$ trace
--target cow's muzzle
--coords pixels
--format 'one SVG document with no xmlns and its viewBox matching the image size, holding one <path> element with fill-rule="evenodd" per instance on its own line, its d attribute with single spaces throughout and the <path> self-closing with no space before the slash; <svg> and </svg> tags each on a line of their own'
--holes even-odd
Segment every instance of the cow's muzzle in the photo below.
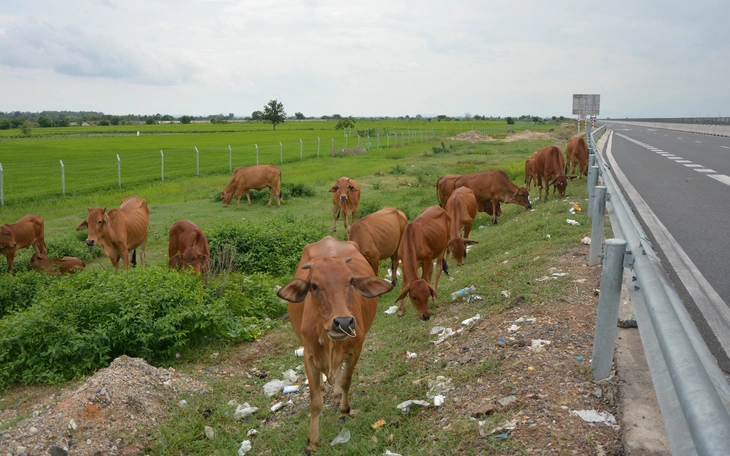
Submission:
<svg viewBox="0 0 730 456">
<path fill-rule="evenodd" d="M 90 247 L 95 245 L 94 240 L 91 240 L 87 239 L 86 242 L 87 246 L 91 246 Z"/>
<path fill-rule="evenodd" d="M 340 200 L 342 201 L 346 201 L 347 199 L 347 195 L 343 194 L 340 196 Z"/>
<path fill-rule="evenodd" d="M 332 340 L 343 340 L 349 337 L 356 337 L 355 324 L 355 318 L 348 316 L 346 317 L 337 317 L 333 319 L 332 327 L 328 333 L 328 337 Z"/>
<path fill-rule="evenodd" d="M 431 315 L 428 313 L 424 313 L 421 318 L 422 318 L 423 321 L 428 321 L 430 319 Z"/>
</svg>

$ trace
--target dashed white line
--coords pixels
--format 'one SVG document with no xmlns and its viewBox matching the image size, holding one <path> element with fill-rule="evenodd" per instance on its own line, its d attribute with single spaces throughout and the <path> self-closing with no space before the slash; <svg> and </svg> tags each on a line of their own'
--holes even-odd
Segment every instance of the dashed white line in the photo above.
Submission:
<svg viewBox="0 0 730 456">
<path fill-rule="evenodd" d="M 730 149 L 730 147 L 728 146 L 721 146 L 721 147 L 726 149 Z"/>
<path fill-rule="evenodd" d="M 701 141 L 696 140 L 693 142 L 701 144 Z"/>
<path fill-rule="evenodd" d="M 676 160 L 676 163 L 691 163 L 691 160 Z"/>
<path fill-rule="evenodd" d="M 695 169 L 695 171 L 702 173 L 715 173 L 716 171 L 711 169 L 703 168 L 701 169 Z"/>
<path fill-rule="evenodd" d="M 691 168 L 701 168 L 702 166 L 703 165 L 695 164 L 684 164 L 684 166 Z"/>
<path fill-rule="evenodd" d="M 683 158 L 681 157 L 675 156 L 671 156 L 673 157 L 666 157 L 669 158 L 671 160 L 683 160 Z"/>
<path fill-rule="evenodd" d="M 718 180 L 718 181 L 730 186 L 730 176 L 719 174 L 709 174 L 708 176 L 714 179 Z"/>
</svg>

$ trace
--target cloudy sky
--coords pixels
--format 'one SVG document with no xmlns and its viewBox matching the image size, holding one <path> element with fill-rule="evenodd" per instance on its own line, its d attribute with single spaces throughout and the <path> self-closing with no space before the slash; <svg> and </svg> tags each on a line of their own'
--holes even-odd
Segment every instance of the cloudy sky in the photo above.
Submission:
<svg viewBox="0 0 730 456">
<path fill-rule="evenodd" d="M 306 117 L 337 114 L 358 116 L 509 115 L 572 116 L 572 94 L 601 94 L 601 117 L 730 116 L 730 9 L 724 0 L 669 2 L 665 0 L 567 1 L 476 0 L 434 1 L 373 0 L 363 1 L 330 0 L 29 0 L 0 3 L 0 111 L 86 110 L 117 114 L 250 114 L 275 98 L 282 102 L 289 116 L 301 111 Z"/>
</svg>

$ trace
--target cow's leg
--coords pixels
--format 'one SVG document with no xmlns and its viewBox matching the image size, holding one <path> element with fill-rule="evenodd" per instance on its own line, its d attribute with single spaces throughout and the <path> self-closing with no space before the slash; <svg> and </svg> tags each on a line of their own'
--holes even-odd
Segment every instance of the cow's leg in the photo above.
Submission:
<svg viewBox="0 0 730 456">
<path fill-rule="evenodd" d="M 338 218 L 339 220 L 340 212 L 340 208 L 335 206 L 333 206 L 333 218 L 334 218 L 332 230 L 334 232 L 336 232 L 336 225 Z"/>
<path fill-rule="evenodd" d="M 313 360 L 305 357 L 305 371 L 307 376 L 310 389 L 310 427 L 309 429 L 307 451 L 310 451 L 319 444 L 319 417 L 324 405 L 321 381 L 321 371 L 315 367 Z"/>
<path fill-rule="evenodd" d="M 128 272 L 130 264 L 129 253 L 126 249 L 122 249 L 120 253 L 123 264 L 123 269 Z M 118 255 L 116 261 L 112 259 L 112 262 L 115 268 L 118 269 L 118 263 L 119 257 Z"/>
<path fill-rule="evenodd" d="M 341 421 L 350 415 L 350 411 L 349 390 L 351 386 L 354 369 L 357 362 L 357 357 L 346 360 L 344 369 L 339 369 L 338 382 L 341 392 L 341 398 L 339 404 L 339 418 Z"/>
<path fill-rule="evenodd" d="M 473 222 L 473 221 L 469 222 L 465 222 L 463 226 L 463 237 L 467 239 L 469 238 L 469 235 L 472 228 Z"/>
<path fill-rule="evenodd" d="M 442 268 L 446 270 L 448 275 L 448 267 L 445 261 L 446 250 L 442 251 L 437 258 L 437 262 L 436 275 L 433 290 L 437 292 L 439 279 L 442 272 Z"/>
<path fill-rule="evenodd" d="M 146 241 L 145 239 L 138 247 L 140 255 L 140 259 L 141 267 L 145 267 L 146 259 Z"/>
<path fill-rule="evenodd" d="M 398 264 L 399 260 L 397 250 L 396 251 L 391 257 L 391 282 L 394 286 L 395 285 L 397 281 L 397 272 Z"/>
<path fill-rule="evenodd" d="M 269 200 L 267 206 L 268 208 L 271 204 L 273 199 L 274 191 L 273 187 L 269 187 Z"/>
<path fill-rule="evenodd" d="M 177 268 L 181 257 L 182 256 L 178 246 L 178 240 L 179 242 L 178 236 L 172 236 L 169 241 L 168 252 L 168 256 L 169 260 L 168 263 L 168 267 L 171 269 Z"/>
<path fill-rule="evenodd" d="M 399 309 L 397 315 L 400 317 L 404 316 L 406 311 L 406 297 L 405 297 L 400 301 L 399 305 Z"/>
<path fill-rule="evenodd" d="M 240 201 L 244 193 L 243 191 L 239 191 L 237 197 L 236 207 L 238 207 L 240 203 Z"/>
<path fill-rule="evenodd" d="M 492 207 L 492 216 L 493 224 L 497 224 L 497 215 L 499 210 L 499 200 L 492 199 L 491 201 Z"/>
<path fill-rule="evenodd" d="M 247 189 L 245 192 L 245 193 L 247 197 L 248 206 L 251 206 L 250 192 L 251 191 Z"/>
<path fill-rule="evenodd" d="M 6 255 L 8 266 L 8 274 L 12 274 L 14 262 L 15 253 L 15 249 L 13 249 L 8 253 Z"/>
</svg>

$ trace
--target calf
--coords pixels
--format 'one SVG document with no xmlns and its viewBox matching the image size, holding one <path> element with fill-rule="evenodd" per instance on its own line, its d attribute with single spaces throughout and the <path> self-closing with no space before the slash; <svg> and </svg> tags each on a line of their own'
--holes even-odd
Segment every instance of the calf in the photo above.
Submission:
<svg viewBox="0 0 730 456">
<path fill-rule="evenodd" d="M 466 251 L 468 245 L 478 244 L 477 241 L 468 239 L 477 210 L 477 204 L 476 199 L 472 190 L 466 187 L 460 187 L 454 191 L 447 201 L 445 209 L 451 219 L 451 226 L 449 240 L 449 248 L 456 262 L 457 266 L 462 266 L 467 255 Z"/>
<path fill-rule="evenodd" d="M 0 227 L 0 254 L 5 255 L 7 259 L 8 267 L 8 273 L 12 274 L 15 256 L 17 250 L 31 246 L 33 247 L 35 254 L 47 254 L 47 247 L 44 240 L 44 223 L 42 217 L 35 215 L 26 215 L 13 224 L 5 224 Z"/>
<path fill-rule="evenodd" d="M 57 258 L 47 258 L 44 254 L 34 253 L 30 260 L 29 267 L 40 272 L 44 271 L 52 275 L 57 275 L 69 273 L 74 273 L 85 268 L 85 263 L 79 258 L 68 256 L 59 259 Z"/>
<path fill-rule="evenodd" d="M 408 221 L 406 216 L 403 212 L 387 205 L 382 209 L 358 220 L 351 225 L 348 239 L 357 243 L 360 252 L 372 267 L 374 274 L 378 276 L 380 259 L 391 258 L 391 272 L 392 284 L 396 284 L 396 273 L 399 261 L 398 252 L 400 241 Z"/>
<path fill-rule="evenodd" d="M 345 231 L 349 233 L 348 216 L 350 217 L 350 223 L 354 223 L 360 198 L 360 189 L 358 184 L 353 180 L 347 177 L 340 177 L 330 189 L 329 192 L 333 193 L 333 216 L 334 218 L 332 231 L 336 231 L 336 222 L 342 214 Z"/>
<path fill-rule="evenodd" d="M 478 210 L 492 215 L 493 224 L 497 224 L 497 217 L 501 215 L 500 202 L 519 204 L 528 210 L 532 208 L 529 198 L 529 194 L 526 188 L 520 188 L 513 184 L 504 170 L 497 170 L 497 171 L 469 174 L 461 176 L 455 183 L 455 187 L 468 187 L 474 192 L 478 205 Z"/>
<path fill-rule="evenodd" d="M 244 193 L 247 196 L 248 206 L 251 206 L 250 194 L 250 190 L 262 190 L 269 187 L 269 200 L 267 206 L 270 206 L 274 195 L 277 197 L 277 207 L 280 207 L 282 193 L 279 189 L 281 178 L 281 173 L 280 169 L 273 165 L 257 165 L 246 167 L 239 167 L 234 170 L 232 177 L 225 189 L 221 193 L 222 203 L 226 208 L 233 198 L 237 196 L 236 207 L 239 206 L 240 200 Z"/>
<path fill-rule="evenodd" d="M 570 139 L 566 147 L 565 158 L 565 166 L 564 171 L 567 175 L 569 166 L 571 169 L 570 174 L 575 174 L 577 166 L 579 173 L 579 178 L 582 176 L 587 176 L 588 168 L 588 161 L 589 157 L 588 148 L 586 141 L 582 136 L 575 136 Z"/>
<path fill-rule="evenodd" d="M 206 275 L 209 269 L 210 251 L 207 238 L 200 228 L 196 224 L 189 220 L 180 220 L 172 225 L 169 234 L 168 256 L 170 269 L 181 269 L 189 267 L 193 268 L 195 274 L 201 274 Z"/>
<path fill-rule="evenodd" d="M 365 337 L 373 322 L 377 311 L 378 296 L 391 290 L 393 285 L 384 280 L 373 276 L 372 268 L 358 250 L 357 243 L 338 241 L 329 236 L 304 248 L 294 279 L 277 291 L 279 297 L 289 302 L 288 311 L 292 328 L 304 345 L 303 361 L 309 385 L 310 409 L 307 453 L 315 448 L 320 441 L 319 416 L 324 406 L 322 374 L 326 375 L 328 384 L 335 384 L 333 400 L 339 403 L 339 415 L 341 420 L 350 415 L 349 392 L 355 367 L 359 359 Z"/>
<path fill-rule="evenodd" d="M 398 315 L 403 316 L 406 310 L 405 297 L 409 296 L 410 302 L 416 309 L 419 317 L 425 321 L 430 318 L 428 303 L 429 296 L 435 300 L 438 283 L 442 269 L 447 270 L 446 262 L 444 257 L 449 244 L 449 234 L 451 230 L 451 219 L 447 212 L 439 206 L 432 206 L 427 208 L 412 222 L 407 225 L 400 243 L 398 254 L 402 261 L 403 279 L 402 289 L 395 301 L 400 301 L 400 308 Z M 434 286 L 430 286 L 434 258 L 438 266 Z M 417 276 L 419 267 L 422 271 L 421 277 Z"/>
</svg>

